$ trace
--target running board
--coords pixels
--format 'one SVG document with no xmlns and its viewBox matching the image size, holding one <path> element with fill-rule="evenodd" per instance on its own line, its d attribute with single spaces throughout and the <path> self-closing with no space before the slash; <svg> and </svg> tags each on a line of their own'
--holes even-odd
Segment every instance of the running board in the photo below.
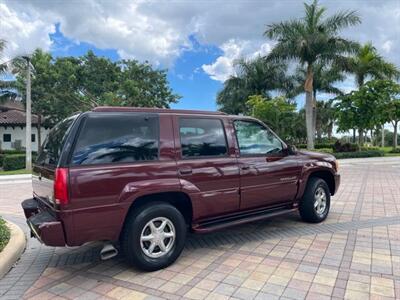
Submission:
<svg viewBox="0 0 400 300">
<path fill-rule="evenodd" d="M 197 224 L 192 228 L 194 232 L 199 233 L 207 233 L 213 231 L 222 229 L 227 227 L 239 225 L 255 221 L 266 219 L 273 217 L 290 213 L 299 210 L 296 208 L 286 206 L 277 208 L 246 212 L 244 213 L 232 215 L 216 219 L 204 221 Z"/>
</svg>

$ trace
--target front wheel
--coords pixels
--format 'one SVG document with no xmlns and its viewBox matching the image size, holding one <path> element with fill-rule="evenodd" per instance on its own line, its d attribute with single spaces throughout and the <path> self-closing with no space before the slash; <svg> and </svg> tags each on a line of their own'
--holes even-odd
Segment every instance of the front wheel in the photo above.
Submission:
<svg viewBox="0 0 400 300">
<path fill-rule="evenodd" d="M 307 222 L 316 223 L 323 222 L 321 221 L 325 220 L 329 212 L 330 206 L 330 192 L 329 188 L 327 184 L 323 179 L 315 177 L 311 177 L 308 181 L 306 189 L 300 203 L 299 211 L 302 219 Z"/>
<path fill-rule="evenodd" d="M 139 207 L 128 216 L 122 236 L 121 241 L 123 251 L 129 263 L 145 271 L 155 271 L 166 267 L 173 263 L 179 256 L 183 249 L 185 243 L 186 233 L 186 224 L 182 215 L 174 206 L 161 202 L 153 202 L 146 205 Z"/>
</svg>

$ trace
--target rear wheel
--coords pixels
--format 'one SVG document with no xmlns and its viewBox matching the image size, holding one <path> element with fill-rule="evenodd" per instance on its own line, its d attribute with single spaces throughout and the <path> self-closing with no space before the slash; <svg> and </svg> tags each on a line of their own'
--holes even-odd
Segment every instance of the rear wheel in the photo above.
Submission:
<svg viewBox="0 0 400 300">
<path fill-rule="evenodd" d="M 173 263 L 178 257 L 182 251 L 185 243 L 186 233 L 186 223 L 181 213 L 173 206 L 169 204 L 161 202 L 152 202 L 147 205 L 142 206 L 134 211 L 128 216 L 121 239 L 122 249 L 129 263 L 145 271 L 155 271 L 166 267 Z"/>
<path fill-rule="evenodd" d="M 299 211 L 302 219 L 307 222 L 316 223 L 323 222 L 321 221 L 325 220 L 329 212 L 330 206 L 330 192 L 329 188 L 327 184 L 323 179 L 315 177 L 311 177 L 308 181 L 306 189 L 300 203 Z"/>
</svg>

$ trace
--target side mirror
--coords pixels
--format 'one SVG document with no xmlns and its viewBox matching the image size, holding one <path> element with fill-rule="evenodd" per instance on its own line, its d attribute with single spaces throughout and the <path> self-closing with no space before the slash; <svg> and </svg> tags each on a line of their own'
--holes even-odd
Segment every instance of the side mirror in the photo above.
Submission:
<svg viewBox="0 0 400 300">
<path fill-rule="evenodd" d="M 297 150 L 298 151 L 295 145 L 287 145 L 287 150 L 289 155 L 293 155 L 297 154 Z"/>
</svg>

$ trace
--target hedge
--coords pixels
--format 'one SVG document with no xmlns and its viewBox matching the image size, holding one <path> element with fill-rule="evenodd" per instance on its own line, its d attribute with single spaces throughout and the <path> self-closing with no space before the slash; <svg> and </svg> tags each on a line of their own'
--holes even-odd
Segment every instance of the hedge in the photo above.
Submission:
<svg viewBox="0 0 400 300">
<path fill-rule="evenodd" d="M 4 155 L 21 154 L 25 154 L 25 151 L 23 150 L 0 150 L 0 155 Z M 37 153 L 36 151 L 32 151 L 32 155 L 36 155 Z"/>
<path fill-rule="evenodd" d="M 378 150 L 371 150 L 367 151 L 349 152 L 332 153 L 337 159 L 356 158 L 375 157 L 380 157 L 384 156 L 384 151 Z"/>
<path fill-rule="evenodd" d="M 326 149 L 334 147 L 332 143 L 319 143 L 314 145 L 314 149 Z M 297 144 L 296 147 L 300 149 L 305 149 L 307 148 L 307 144 Z"/>
<path fill-rule="evenodd" d="M 400 153 L 400 148 L 396 148 L 391 150 L 390 149 L 389 153 Z"/>
<path fill-rule="evenodd" d="M 6 171 L 24 169 L 25 167 L 25 155 L 23 154 L 14 154 L 12 155 L 5 155 L 3 161 L 3 169 Z"/>
</svg>

